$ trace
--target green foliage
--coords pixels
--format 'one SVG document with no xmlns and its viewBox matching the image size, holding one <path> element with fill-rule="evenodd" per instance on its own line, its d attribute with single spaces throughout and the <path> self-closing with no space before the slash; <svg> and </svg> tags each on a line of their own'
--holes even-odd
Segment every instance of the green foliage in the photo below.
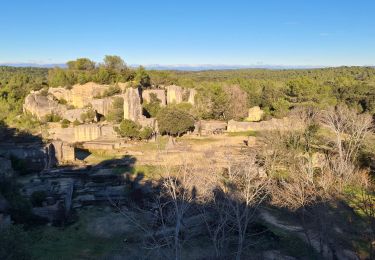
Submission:
<svg viewBox="0 0 375 260">
<path fill-rule="evenodd" d="M 139 138 L 143 140 L 147 140 L 151 138 L 153 134 L 153 129 L 149 127 L 144 127 L 146 128 L 141 129 L 139 133 Z"/>
<path fill-rule="evenodd" d="M 136 71 L 134 80 L 141 86 L 147 88 L 145 87 L 149 87 L 151 85 L 150 81 L 151 83 L 150 77 L 146 71 L 144 67 L 140 66 Z"/>
<path fill-rule="evenodd" d="M 43 203 L 46 199 L 47 195 L 45 191 L 36 191 L 32 193 L 31 196 L 30 200 L 33 207 L 42 207 L 43 205 Z"/>
<path fill-rule="evenodd" d="M 146 103 L 144 101 L 143 108 L 144 112 L 150 117 L 156 117 L 161 107 L 160 105 L 161 101 L 158 99 L 156 94 L 155 93 L 151 93 L 150 96 L 150 102 Z"/>
<path fill-rule="evenodd" d="M 123 98 L 119 97 L 115 97 L 113 101 L 111 109 L 108 111 L 108 115 L 106 117 L 107 120 L 111 122 L 118 123 L 119 123 L 122 121 L 124 113 L 123 102 L 124 104 Z"/>
<path fill-rule="evenodd" d="M 133 121 L 132 120 L 124 119 L 121 123 L 119 127 L 114 128 L 117 133 L 122 137 L 124 137 L 128 138 L 132 140 L 137 139 L 145 140 L 150 139 L 153 133 L 153 129 L 149 127 L 145 127 L 142 129 L 141 125 L 140 125 Z"/>
<path fill-rule="evenodd" d="M 67 65 L 70 70 L 91 70 L 95 69 L 95 62 L 94 62 L 87 58 L 79 58 L 74 61 L 69 61 L 68 60 Z"/>
<path fill-rule="evenodd" d="M 81 121 L 80 123 L 77 119 L 74 121 L 73 120 L 73 125 L 74 127 L 77 126 L 81 125 Z"/>
<path fill-rule="evenodd" d="M 46 114 L 43 119 L 43 122 L 58 122 L 62 120 L 61 116 L 60 116 L 56 114 L 52 113 L 50 114 Z"/>
<path fill-rule="evenodd" d="M 157 118 L 160 133 L 164 135 L 165 134 L 175 136 L 180 136 L 188 131 L 194 130 L 194 119 L 191 115 L 186 112 L 181 110 L 168 107 L 165 107 L 159 111 Z"/>
<path fill-rule="evenodd" d="M 87 111 L 87 112 L 81 114 L 80 117 L 81 120 L 86 123 L 90 123 L 95 121 L 96 117 L 96 112 L 91 108 L 90 107 Z"/>
<path fill-rule="evenodd" d="M 114 55 L 106 55 L 104 59 L 104 65 L 107 69 L 111 70 L 115 70 L 119 71 L 124 69 L 126 68 L 126 64 L 125 63 L 122 59 L 121 57 Z"/>
<path fill-rule="evenodd" d="M 61 127 L 64 128 L 68 128 L 70 124 L 70 121 L 66 119 L 63 119 L 61 122 Z"/>
<path fill-rule="evenodd" d="M 133 121 L 126 119 L 124 119 L 121 123 L 119 127 L 115 129 L 118 134 L 120 134 L 120 136 L 129 138 L 130 139 L 135 139 L 139 138 L 139 132 L 141 128 L 142 127 Z"/>
<path fill-rule="evenodd" d="M 5 228 L 0 228 L 0 259 L 31 259 L 30 249 L 31 245 L 31 240 L 27 233 L 23 230 L 22 226 L 18 225 L 12 225 Z"/>
<path fill-rule="evenodd" d="M 122 93 L 121 92 L 121 88 L 119 86 L 115 85 L 112 85 L 108 87 L 109 88 L 105 90 L 102 96 L 103 97 L 109 97 L 114 95 Z"/>
</svg>

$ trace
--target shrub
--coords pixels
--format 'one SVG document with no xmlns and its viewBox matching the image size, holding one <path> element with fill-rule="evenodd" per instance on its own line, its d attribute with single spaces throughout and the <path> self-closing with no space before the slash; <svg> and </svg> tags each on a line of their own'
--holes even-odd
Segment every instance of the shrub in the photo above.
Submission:
<svg viewBox="0 0 375 260">
<path fill-rule="evenodd" d="M 194 120 L 192 116 L 188 113 L 184 111 L 177 109 L 167 107 L 160 110 L 157 117 L 159 128 L 160 134 L 166 134 L 174 136 L 180 136 L 188 131 L 194 130 Z"/>
<path fill-rule="evenodd" d="M 63 119 L 61 122 L 61 127 L 64 128 L 68 128 L 70 124 L 70 121 L 66 119 Z"/>
<path fill-rule="evenodd" d="M 96 112 L 91 108 L 89 109 L 88 109 L 86 113 L 82 113 L 80 117 L 82 121 L 87 123 L 94 122 L 96 117 Z"/>
<path fill-rule="evenodd" d="M 49 122 L 58 122 L 62 119 L 61 116 L 58 115 L 54 113 L 50 113 L 52 114 L 48 114 L 44 116 L 44 120 L 42 121 Z"/>
<path fill-rule="evenodd" d="M 123 98 L 117 97 L 113 100 L 112 107 L 109 111 L 107 117 L 106 117 L 108 121 L 112 122 L 119 123 L 122 121 L 124 112 L 123 105 Z"/>
<path fill-rule="evenodd" d="M 149 127 L 146 127 L 142 129 L 139 133 L 139 138 L 143 140 L 147 140 L 151 138 L 153 133 L 153 129 Z"/>
<path fill-rule="evenodd" d="M 76 126 L 81 125 L 81 121 L 80 123 L 77 119 L 74 121 L 73 122 L 73 126 Z"/>
<path fill-rule="evenodd" d="M 136 139 L 139 138 L 139 132 L 141 128 L 141 126 L 134 122 L 130 120 L 126 119 L 124 119 L 121 123 L 119 127 L 115 129 L 118 134 L 120 134 L 120 136 L 125 137 L 132 139 Z"/>
</svg>

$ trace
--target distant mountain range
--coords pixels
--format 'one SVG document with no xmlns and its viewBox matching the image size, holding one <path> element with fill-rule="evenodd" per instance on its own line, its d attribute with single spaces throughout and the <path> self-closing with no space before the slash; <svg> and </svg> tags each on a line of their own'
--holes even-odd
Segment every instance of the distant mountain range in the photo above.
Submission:
<svg viewBox="0 0 375 260">
<path fill-rule="evenodd" d="M 268 64 L 260 65 L 229 65 L 221 64 L 223 65 L 209 64 L 200 64 L 194 65 L 184 64 L 168 65 L 152 64 L 147 65 L 143 65 L 146 69 L 155 70 L 168 70 L 191 71 L 214 70 L 246 69 L 248 68 L 251 69 L 285 69 L 301 69 L 324 68 L 329 66 L 314 66 L 308 65 L 304 66 L 298 65 L 299 66 L 287 65 L 266 65 Z M 0 66 L 26 67 L 51 68 L 55 67 L 66 68 L 66 64 L 61 63 L 51 64 L 24 63 L 0 63 Z M 135 68 L 141 66 L 138 64 L 132 64 L 128 66 Z"/>
</svg>

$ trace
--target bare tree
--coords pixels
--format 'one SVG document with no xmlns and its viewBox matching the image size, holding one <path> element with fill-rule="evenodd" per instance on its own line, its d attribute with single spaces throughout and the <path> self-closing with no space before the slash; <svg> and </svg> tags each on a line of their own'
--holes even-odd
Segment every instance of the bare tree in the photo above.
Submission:
<svg viewBox="0 0 375 260">
<path fill-rule="evenodd" d="M 237 244 L 236 259 L 241 259 L 249 225 L 255 218 L 258 206 L 263 202 L 267 195 L 267 187 L 269 183 L 269 179 L 259 175 L 259 167 L 256 162 L 255 154 L 248 156 L 247 160 L 236 163 L 233 159 L 230 159 L 228 169 L 226 184 L 224 186 L 226 208 L 229 220 L 235 228 L 237 235 Z"/>
</svg>

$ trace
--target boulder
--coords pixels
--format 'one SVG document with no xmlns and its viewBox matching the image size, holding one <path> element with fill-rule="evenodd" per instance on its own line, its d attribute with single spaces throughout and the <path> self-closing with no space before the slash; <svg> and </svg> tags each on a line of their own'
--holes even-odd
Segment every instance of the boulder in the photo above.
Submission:
<svg viewBox="0 0 375 260">
<path fill-rule="evenodd" d="M 74 141 L 77 142 L 82 142 L 95 140 L 101 138 L 106 138 L 113 139 L 117 138 L 117 134 L 114 130 L 112 125 L 87 124 L 83 124 L 76 127 L 74 127 Z"/>
<path fill-rule="evenodd" d="M 67 109 L 65 105 L 60 104 L 54 99 L 52 95 L 43 95 L 39 92 L 31 92 L 30 94 L 26 96 L 25 101 L 23 107 L 24 112 L 27 112 L 35 116 L 40 120 L 44 118 L 46 115 L 51 114 L 55 114 L 61 116 L 65 113 Z"/>
<path fill-rule="evenodd" d="M 160 104 L 161 106 L 165 106 L 166 104 L 166 97 L 165 90 L 163 89 L 152 89 L 148 90 L 144 90 L 142 93 L 142 97 L 144 103 L 145 102 L 149 103 L 151 99 L 151 94 L 155 94 L 158 99 L 159 99 L 161 103 Z"/>
<path fill-rule="evenodd" d="M 183 100 L 183 89 L 179 86 L 173 85 L 169 85 L 171 86 L 167 86 L 167 103 L 170 104 L 174 103 L 177 104 L 181 103 Z"/>
<path fill-rule="evenodd" d="M 128 88 L 123 96 L 124 98 L 124 118 L 127 119 L 131 120 L 136 122 L 143 118 L 141 100 L 138 88 Z"/>
<path fill-rule="evenodd" d="M 65 143 L 61 141 L 55 141 L 51 143 L 54 147 L 55 157 L 58 163 L 72 162 L 75 161 L 75 151 L 74 146 L 67 143 Z"/>
<path fill-rule="evenodd" d="M 259 106 L 255 106 L 251 108 L 250 108 L 248 112 L 248 117 L 244 120 L 251 122 L 257 122 L 262 120 L 264 113 L 264 112 Z"/>
</svg>

